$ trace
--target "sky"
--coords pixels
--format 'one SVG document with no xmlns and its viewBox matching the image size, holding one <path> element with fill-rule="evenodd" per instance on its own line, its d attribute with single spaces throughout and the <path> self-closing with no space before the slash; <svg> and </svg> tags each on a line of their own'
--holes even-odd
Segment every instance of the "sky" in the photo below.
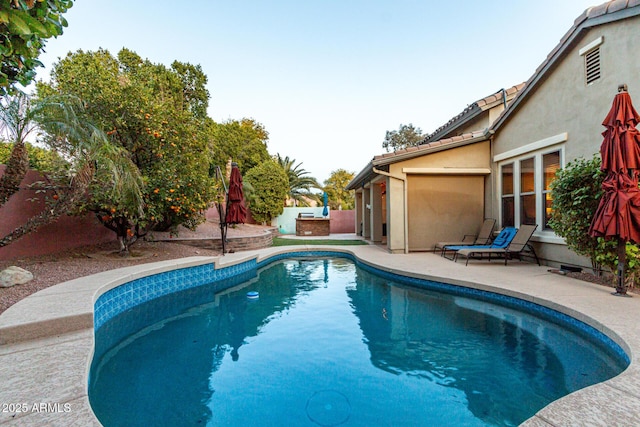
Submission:
<svg viewBox="0 0 640 427">
<path fill-rule="evenodd" d="M 200 65 L 208 78 L 209 114 L 217 123 L 232 119 L 253 118 L 269 131 L 268 152 L 291 158 L 322 184 L 337 168 L 357 173 L 376 155 L 386 152 L 381 146 L 387 131 L 396 130 L 403 124 L 412 124 L 428 135 L 477 100 L 527 80 L 587 7 L 602 4 L 602 0 L 461 0 L 455 2 L 432 0 L 194 0 L 187 2 L 168 1 L 78 0 L 65 16 L 69 23 L 62 36 L 49 40 L 40 59 L 46 67 L 38 69 L 38 80 L 48 80 L 52 65 L 69 52 L 105 49 L 115 55 L 124 46 L 154 63 L 169 65 L 175 60 Z"/>
</svg>

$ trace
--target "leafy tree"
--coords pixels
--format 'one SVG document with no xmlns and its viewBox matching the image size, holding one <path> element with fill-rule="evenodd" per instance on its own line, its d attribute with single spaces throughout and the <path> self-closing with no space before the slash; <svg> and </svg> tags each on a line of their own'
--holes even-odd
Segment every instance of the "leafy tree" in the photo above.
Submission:
<svg viewBox="0 0 640 427">
<path fill-rule="evenodd" d="M 320 185 L 315 178 L 308 176 L 309 172 L 301 168 L 302 163 L 295 164 L 295 160 L 288 157 L 282 158 L 278 153 L 275 158 L 287 175 L 289 184 L 288 199 L 293 200 L 295 205 L 302 206 L 309 206 L 307 200 L 312 199 L 316 199 L 316 196 L 310 192 L 311 188 L 321 189 Z"/>
<path fill-rule="evenodd" d="M 127 252 L 129 246 L 150 229 L 167 229 L 182 225 L 192 228 L 204 220 L 204 212 L 213 197 L 212 181 L 209 177 L 209 164 L 206 118 L 200 117 L 208 102 L 208 93 L 202 86 L 207 80 L 197 67 L 174 62 L 172 69 L 143 59 L 132 51 L 123 48 L 116 59 L 107 51 L 86 52 L 80 51 L 68 55 L 53 67 L 51 84 L 38 84 L 38 92 L 45 94 L 53 92 L 78 96 L 86 106 L 87 115 L 103 129 L 117 147 L 121 147 L 135 165 L 143 179 L 144 210 L 140 210 L 127 198 L 116 198 L 104 191 L 102 180 L 97 180 L 90 186 L 91 196 L 84 209 L 94 212 L 101 222 L 116 233 L 123 246 L 123 253 Z"/>
<path fill-rule="evenodd" d="M 382 145 L 387 152 L 399 150 L 414 146 L 418 146 L 423 139 L 424 139 L 421 128 L 416 128 L 411 124 L 405 125 L 401 124 L 398 130 L 391 131 L 387 131 Z"/>
<path fill-rule="evenodd" d="M 79 119 L 75 112 L 82 108 L 78 103 L 73 109 L 71 99 L 67 99 L 68 104 L 63 108 L 41 110 L 45 115 L 37 115 L 41 141 L 55 145 L 59 155 L 66 161 L 51 163 L 43 182 L 36 183 L 37 190 L 45 195 L 45 209 L 31 218 L 8 234 L 0 239 L 0 247 L 5 246 L 44 225 L 53 222 L 63 215 L 73 213 L 85 202 L 88 190 L 98 171 L 109 171 L 100 177 L 104 190 L 104 197 L 121 198 L 128 198 L 139 210 L 142 205 L 142 196 L 140 190 L 142 183 L 136 169 L 127 156 L 122 155 L 123 150 L 113 146 L 104 134 L 89 122 Z M 51 120 L 59 116 L 59 109 L 70 114 L 64 121 Z M 11 159 L 15 152 L 16 143 L 11 151 L 7 167 L 7 173 L 12 168 Z"/>
<path fill-rule="evenodd" d="M 51 172 L 59 170 L 68 166 L 68 162 L 64 159 L 55 151 L 40 147 L 27 142 L 25 145 L 28 153 L 28 157 L 29 169 L 36 170 L 42 172 Z M 13 148 L 13 144 L 8 142 L 0 142 L 0 164 L 6 164 L 11 154 Z"/>
<path fill-rule="evenodd" d="M 182 89 L 183 97 L 189 110 L 197 119 L 204 120 L 207 116 L 208 101 L 210 96 L 206 86 L 208 80 L 200 65 L 195 65 L 174 61 L 171 67 L 181 80 L 183 88 Z"/>
<path fill-rule="evenodd" d="M 347 210 L 354 209 L 355 205 L 354 193 L 346 189 L 347 185 L 354 177 L 354 173 L 346 171 L 345 169 L 338 169 L 333 171 L 328 179 L 324 181 L 324 190 L 328 196 L 328 202 L 331 209 L 335 210 L 340 209 Z"/>
<path fill-rule="evenodd" d="M 15 84 L 26 86 L 34 79 L 36 72 L 35 68 L 43 65 L 38 58 L 44 47 L 47 38 L 60 36 L 63 32 L 63 28 L 67 26 L 67 20 L 62 16 L 73 4 L 72 0 L 0 0 L 0 56 L 1 60 L 0 75 L 0 96 L 15 92 Z"/>
<path fill-rule="evenodd" d="M 253 217 L 257 222 L 268 223 L 273 218 L 281 214 L 284 209 L 284 201 L 287 196 L 289 188 L 288 179 L 286 173 L 275 160 L 270 159 L 248 171 L 243 180 L 253 189 L 248 196 L 250 210 Z"/>
<path fill-rule="evenodd" d="M 252 119 L 244 118 L 241 120 L 231 120 L 221 123 L 210 122 L 209 127 L 212 137 L 210 148 L 212 152 L 212 160 L 213 164 L 223 167 L 231 160 L 235 161 L 243 174 L 270 158 L 267 148 L 268 133 L 261 124 Z"/>
</svg>

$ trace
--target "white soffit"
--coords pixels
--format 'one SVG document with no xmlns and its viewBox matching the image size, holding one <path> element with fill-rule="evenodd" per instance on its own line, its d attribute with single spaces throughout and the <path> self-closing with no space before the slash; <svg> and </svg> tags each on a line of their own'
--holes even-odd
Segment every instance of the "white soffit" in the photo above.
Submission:
<svg viewBox="0 0 640 427">
<path fill-rule="evenodd" d="M 448 168 L 402 168 L 403 173 L 408 174 L 436 175 L 487 175 L 491 173 L 491 168 Z"/>
<path fill-rule="evenodd" d="M 515 157 L 539 150 L 567 141 L 569 133 L 565 132 L 560 134 L 556 135 L 531 143 L 525 145 L 496 155 L 493 158 L 493 162 L 498 162 L 510 158 Z"/>
</svg>

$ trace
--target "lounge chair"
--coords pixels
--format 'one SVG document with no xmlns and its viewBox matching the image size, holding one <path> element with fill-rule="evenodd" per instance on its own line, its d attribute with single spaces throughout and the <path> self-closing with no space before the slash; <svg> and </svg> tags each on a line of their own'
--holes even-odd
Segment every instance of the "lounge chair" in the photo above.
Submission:
<svg viewBox="0 0 640 427">
<path fill-rule="evenodd" d="M 531 237 L 538 225 L 522 225 L 508 245 L 504 248 L 484 248 L 484 249 L 469 247 L 465 249 L 459 249 L 454 256 L 455 262 L 460 255 L 466 257 L 466 265 L 468 265 L 469 258 L 476 257 L 482 258 L 486 256 L 491 259 L 492 255 L 497 255 L 503 257 L 507 266 L 507 260 L 516 257 L 520 259 L 521 255 L 525 252 L 530 252 L 535 259 L 538 265 L 541 265 L 534 249 L 529 243 Z"/>
<path fill-rule="evenodd" d="M 457 252 L 461 250 L 473 248 L 480 249 L 501 249 L 506 248 L 517 233 L 517 229 L 513 227 L 505 227 L 498 235 L 490 245 L 459 245 L 445 246 L 443 249 L 443 254 L 446 258 L 446 252 L 455 252 L 452 258 L 447 258 L 455 261 L 457 256 Z"/>
<path fill-rule="evenodd" d="M 464 235 L 462 241 L 437 242 L 434 247 L 433 251 L 436 252 L 439 248 L 441 251 L 441 256 L 444 256 L 446 246 L 478 245 L 486 245 L 491 242 L 491 238 L 495 224 L 495 219 L 485 219 L 478 234 L 476 235 Z"/>
</svg>

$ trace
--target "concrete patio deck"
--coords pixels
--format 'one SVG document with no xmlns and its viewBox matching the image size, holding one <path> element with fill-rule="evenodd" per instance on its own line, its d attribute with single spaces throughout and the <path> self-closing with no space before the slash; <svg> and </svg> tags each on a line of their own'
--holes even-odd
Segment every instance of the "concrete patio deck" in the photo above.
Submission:
<svg viewBox="0 0 640 427">
<path fill-rule="evenodd" d="M 507 266 L 497 262 L 473 261 L 466 267 L 431 253 L 390 254 L 378 246 L 302 246 L 282 247 L 230 254 L 217 258 L 198 257 L 134 266 L 102 273 L 63 283 L 39 292 L 13 306 L 0 316 L 0 425 L 15 426 L 83 426 L 100 425 L 90 408 L 87 396 L 87 376 L 93 348 L 93 305 L 97 297 L 109 289 L 137 278 L 178 268 L 215 262 L 218 268 L 235 264 L 253 258 L 260 260 L 275 254 L 308 249 L 341 251 L 354 254 L 359 260 L 387 271 L 510 295 L 555 309 L 585 322 L 606 334 L 620 345 L 630 357 L 632 363 L 623 373 L 608 381 L 583 389 L 550 404 L 523 425 L 530 426 L 567 426 L 571 425 L 640 426 L 640 367 L 634 356 L 640 353 L 640 297 L 622 298 L 611 296 L 610 289 L 548 272 L 546 267 L 514 261 Z"/>
</svg>

